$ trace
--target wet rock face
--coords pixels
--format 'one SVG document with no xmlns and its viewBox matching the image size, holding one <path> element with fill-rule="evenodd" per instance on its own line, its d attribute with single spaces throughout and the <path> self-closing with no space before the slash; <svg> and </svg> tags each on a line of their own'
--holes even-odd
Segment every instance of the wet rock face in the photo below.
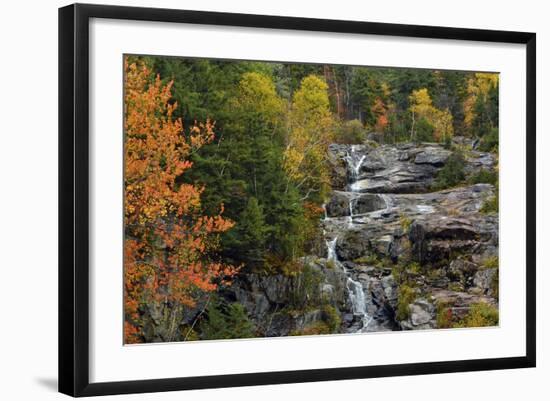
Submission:
<svg viewBox="0 0 550 401">
<path fill-rule="evenodd" d="M 357 194 L 341 191 L 334 191 L 329 201 L 325 206 L 328 217 L 342 217 L 363 214 L 386 208 L 386 203 L 380 195 L 374 194 Z"/>
<path fill-rule="evenodd" d="M 441 167 L 444 165 L 451 153 L 449 150 L 443 149 L 440 147 L 426 147 L 417 153 L 414 159 L 414 163 L 418 165 L 426 164 L 431 165 L 435 167 Z"/>
<path fill-rule="evenodd" d="M 248 274 L 238 277 L 230 288 L 226 289 L 225 297 L 233 300 L 243 305 L 263 336 L 285 336 L 326 319 L 322 307 L 328 305 L 340 314 L 346 310 L 346 284 L 347 278 L 344 272 L 329 265 L 325 258 L 311 257 L 301 259 L 306 273 L 295 275 L 276 274 L 272 275 Z M 301 309 L 307 310 L 307 313 L 292 313 Z"/>
<path fill-rule="evenodd" d="M 373 248 L 372 241 L 375 237 L 372 233 L 364 230 L 347 230 L 342 233 L 341 237 L 337 242 L 336 252 L 340 260 L 347 261 L 353 261 L 372 252 Z"/>
<path fill-rule="evenodd" d="M 421 193 L 429 191 L 438 170 L 444 166 L 452 151 L 450 151 L 437 144 L 412 144 L 382 145 L 375 147 L 364 145 L 338 145 L 334 144 L 329 147 L 329 159 L 333 168 L 332 173 L 334 189 L 344 190 L 356 192 L 383 193 Z M 469 150 L 465 158 L 466 164 L 465 169 L 466 173 L 471 174 L 482 169 L 490 169 L 494 167 L 495 162 L 493 154 Z M 345 168 L 346 163 L 349 163 L 352 152 L 356 160 L 364 157 L 363 161 L 355 171 Z"/>
<path fill-rule="evenodd" d="M 341 192 L 337 195 L 342 200 L 340 208 L 332 207 L 327 209 L 328 218 L 324 223 L 325 230 L 338 236 L 337 252 L 342 261 L 351 260 L 361 257 L 365 253 L 374 251 L 390 259 L 399 257 L 391 252 L 398 249 L 403 256 L 405 244 L 409 246 L 413 259 L 422 264 L 446 261 L 454 254 L 471 252 L 475 255 L 485 258 L 497 252 L 498 238 L 498 219 L 496 215 L 485 215 L 479 212 L 484 200 L 494 195 L 494 187 L 488 183 L 425 194 L 384 194 L 386 207 L 363 213 L 356 213 L 359 208 L 355 207 L 351 222 L 348 208 L 344 207 L 351 195 L 346 195 Z"/>
<path fill-rule="evenodd" d="M 482 269 L 485 259 L 498 256 L 498 215 L 480 213 L 484 202 L 495 195 L 495 188 L 489 184 L 468 185 L 430 193 L 433 180 L 452 152 L 436 144 L 403 144 L 373 147 L 365 145 L 331 145 L 330 150 L 332 159 L 342 159 L 347 165 L 347 169 L 334 171 L 333 176 L 339 178 L 333 183 L 336 189 L 326 205 L 326 217 L 323 222 L 324 235 L 334 243 L 334 254 L 350 278 L 361 283 L 365 293 L 366 311 L 371 320 L 367 328 L 359 328 L 349 316 L 343 321 L 347 331 L 408 330 L 437 328 L 438 306 L 446 306 L 455 320 L 467 315 L 472 305 L 481 302 L 498 306 L 498 269 Z M 467 152 L 465 171 L 467 175 L 486 169 L 492 169 L 495 163 L 493 155 L 472 150 Z M 399 321 L 395 318 L 399 301 L 399 288 L 403 283 L 414 287 L 417 294 L 405 306 L 407 317 Z M 397 268 L 403 269 L 406 273 L 399 273 Z"/>
</svg>

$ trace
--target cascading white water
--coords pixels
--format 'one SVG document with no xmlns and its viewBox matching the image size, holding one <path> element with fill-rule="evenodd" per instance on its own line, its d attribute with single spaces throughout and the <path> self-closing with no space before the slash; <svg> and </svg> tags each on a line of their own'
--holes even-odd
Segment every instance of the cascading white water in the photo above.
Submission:
<svg viewBox="0 0 550 401">
<path fill-rule="evenodd" d="M 361 332 L 367 329 L 368 325 L 372 319 L 368 314 L 366 308 L 366 300 L 364 290 L 362 285 L 359 281 L 353 280 L 348 270 L 339 262 L 336 250 L 336 246 L 338 237 L 334 237 L 333 239 L 325 241 L 327 248 L 327 260 L 333 262 L 345 272 L 348 276 L 346 282 L 346 286 L 353 314 L 361 319 L 361 326 L 357 332 Z"/>
<path fill-rule="evenodd" d="M 365 290 L 362 283 L 353 279 L 352 274 L 343 264 L 339 262 L 336 248 L 338 237 L 336 236 L 331 238 L 327 237 L 326 231 L 324 233 L 327 250 L 327 260 L 332 262 L 343 270 L 347 274 L 346 287 L 353 314 L 360 319 L 361 325 L 356 332 L 362 332 L 366 331 L 372 318 L 367 311 Z M 353 192 L 353 185 L 359 176 L 361 167 L 367 157 L 364 153 L 358 158 L 356 152 L 356 148 L 353 144 L 345 157 L 349 173 L 350 180 L 349 184 Z M 356 201 L 356 197 L 351 196 L 348 204 L 349 212 L 349 216 L 347 217 L 348 229 L 353 227 L 354 202 Z M 325 212 L 325 222 L 328 218 L 325 205 L 322 206 Z"/>
<path fill-rule="evenodd" d="M 358 332 L 362 332 L 367 329 L 372 317 L 368 315 L 366 308 L 366 301 L 365 294 L 363 286 L 360 282 L 353 280 L 349 275 L 346 284 L 350 298 L 354 315 L 360 316 L 361 320 L 361 326 Z"/>
<path fill-rule="evenodd" d="M 358 158 L 357 159 L 356 153 L 356 149 L 355 145 L 351 145 L 350 152 L 347 152 L 345 159 L 348 165 L 348 168 L 353 181 L 355 181 L 359 175 L 360 169 L 366 157 L 365 153 Z"/>
<path fill-rule="evenodd" d="M 366 155 L 362 155 L 358 162 L 353 166 L 352 166 L 355 178 L 356 177 L 360 174 L 359 173 L 360 169 L 366 157 Z"/>
<path fill-rule="evenodd" d="M 324 202 L 322 206 L 324 213 L 324 218 L 325 220 L 328 219 L 327 208 L 326 210 L 326 205 Z"/>
<path fill-rule="evenodd" d="M 348 205 L 349 212 L 348 223 L 348 227 L 351 227 L 353 224 L 353 198 L 350 198 Z"/>
<path fill-rule="evenodd" d="M 336 247 L 337 237 L 333 238 L 335 239 L 330 240 L 326 240 L 327 252 L 327 260 L 333 262 L 338 263 L 338 261 L 335 248 Z"/>
</svg>

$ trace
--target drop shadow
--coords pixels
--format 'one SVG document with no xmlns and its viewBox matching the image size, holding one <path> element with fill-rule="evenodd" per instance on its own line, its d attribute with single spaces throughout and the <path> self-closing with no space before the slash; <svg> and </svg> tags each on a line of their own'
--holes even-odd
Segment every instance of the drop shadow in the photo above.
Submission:
<svg viewBox="0 0 550 401">
<path fill-rule="evenodd" d="M 58 391 L 58 382 L 57 378 L 53 378 L 49 377 L 50 378 L 35 378 L 35 380 L 38 384 L 47 389 L 51 391 L 56 392 Z"/>
</svg>

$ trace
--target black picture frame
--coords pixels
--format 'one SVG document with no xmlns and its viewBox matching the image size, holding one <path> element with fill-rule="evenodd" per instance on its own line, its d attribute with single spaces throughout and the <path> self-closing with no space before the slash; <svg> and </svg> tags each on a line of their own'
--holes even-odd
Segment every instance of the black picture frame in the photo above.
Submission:
<svg viewBox="0 0 550 401">
<path fill-rule="evenodd" d="M 272 16 L 81 4 L 75 4 L 59 8 L 59 391 L 72 396 L 87 396 L 243 386 L 411 375 L 535 367 L 536 361 L 536 296 L 535 292 L 536 268 L 536 183 L 535 179 L 536 151 L 536 33 L 454 28 Z M 526 148 L 527 152 L 526 179 L 526 268 L 526 355 L 515 357 L 388 365 L 255 373 L 95 383 L 89 382 L 89 199 L 89 70 L 89 22 L 91 18 L 150 21 L 311 31 L 509 43 L 526 44 Z"/>
</svg>

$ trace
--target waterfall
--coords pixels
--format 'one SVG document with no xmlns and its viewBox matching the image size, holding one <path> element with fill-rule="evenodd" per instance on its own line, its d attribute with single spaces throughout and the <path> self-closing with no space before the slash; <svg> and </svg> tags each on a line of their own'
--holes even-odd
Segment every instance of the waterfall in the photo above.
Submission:
<svg viewBox="0 0 550 401">
<path fill-rule="evenodd" d="M 361 283 L 352 279 L 349 275 L 346 284 L 350 298 L 352 306 L 352 310 L 354 315 L 360 316 L 361 320 L 361 326 L 358 332 L 362 332 L 366 330 L 369 324 L 372 319 L 372 317 L 368 315 L 366 308 L 366 301 L 364 289 Z"/>
<path fill-rule="evenodd" d="M 359 159 L 357 159 L 356 154 L 356 149 L 355 145 L 351 145 L 350 152 L 347 152 L 345 157 L 350 175 L 353 181 L 355 181 L 359 175 L 360 169 L 366 157 L 366 154 L 361 155 Z"/>
<path fill-rule="evenodd" d="M 327 208 L 326 210 L 326 205 L 324 202 L 322 206 L 324 213 L 324 218 L 325 220 L 328 219 Z"/>
<path fill-rule="evenodd" d="M 367 302 L 365 291 L 361 282 L 354 279 L 351 272 L 338 260 L 338 256 L 336 250 L 336 246 L 339 236 L 329 237 L 324 230 L 323 233 L 327 249 L 327 261 L 331 261 L 345 272 L 347 276 L 346 283 L 346 287 L 353 315 L 360 320 L 361 325 L 355 332 L 363 332 L 367 330 L 369 324 L 373 318 L 368 314 L 366 302 Z M 357 180 L 360 174 L 360 169 L 366 158 L 366 154 L 363 154 L 358 157 L 355 145 L 351 145 L 350 149 L 344 158 L 346 162 L 349 175 L 349 186 L 352 192 L 356 192 L 353 185 Z M 347 220 L 347 228 L 350 229 L 354 227 L 353 220 L 355 196 L 351 196 L 348 203 L 349 213 Z M 327 210 L 325 205 L 323 205 L 325 215 L 324 222 L 328 220 Z M 389 201 L 385 199 L 386 200 L 387 208 L 391 207 Z"/>
<path fill-rule="evenodd" d="M 350 198 L 348 205 L 349 210 L 348 227 L 352 227 L 353 225 L 353 198 Z"/>
<path fill-rule="evenodd" d="M 353 314 L 361 319 L 361 326 L 357 332 L 362 332 L 367 329 L 368 325 L 372 319 L 368 314 L 366 308 L 366 299 L 363 286 L 360 282 L 353 279 L 349 271 L 339 262 L 336 250 L 336 245 L 338 238 L 337 236 L 330 240 L 326 238 L 325 242 L 327 247 L 327 260 L 333 262 L 347 274 L 346 287 L 351 305 Z"/>
<path fill-rule="evenodd" d="M 338 261 L 335 248 L 336 247 L 337 237 L 333 238 L 335 239 L 330 240 L 326 240 L 327 252 L 327 259 L 328 261 L 332 261 L 338 263 Z"/>
<path fill-rule="evenodd" d="M 356 177 L 360 174 L 359 173 L 360 169 L 366 157 L 366 155 L 362 155 L 359 161 L 354 167 L 355 178 Z"/>
</svg>

